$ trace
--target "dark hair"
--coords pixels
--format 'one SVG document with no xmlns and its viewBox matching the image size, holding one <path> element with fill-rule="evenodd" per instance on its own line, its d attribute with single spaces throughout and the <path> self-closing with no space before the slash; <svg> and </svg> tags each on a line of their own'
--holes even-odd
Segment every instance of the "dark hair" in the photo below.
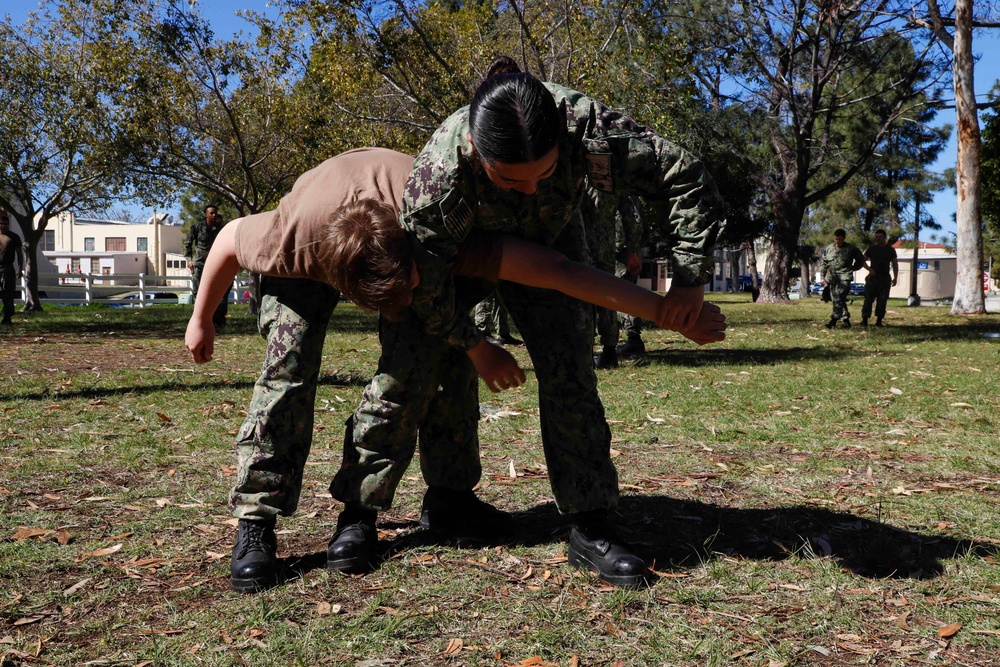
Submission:
<svg viewBox="0 0 1000 667">
<path fill-rule="evenodd" d="M 877 229 L 874 233 L 876 236 L 880 234 L 887 236 L 887 233 L 885 229 Z"/>
<path fill-rule="evenodd" d="M 390 205 L 374 199 L 361 199 L 339 209 L 329 221 L 325 240 L 324 259 L 333 265 L 337 287 L 342 294 L 360 307 L 370 310 L 393 311 L 408 303 L 411 293 L 412 252 L 404 230 L 398 222 L 396 209 Z"/>
<path fill-rule="evenodd" d="M 839 228 L 834 231 L 834 237 L 846 238 L 846 232 L 843 228 Z"/>
<path fill-rule="evenodd" d="M 203 209 L 203 213 L 207 213 L 208 209 L 211 208 L 215 208 L 218 213 L 218 206 L 214 204 L 207 204 Z"/>
<path fill-rule="evenodd" d="M 556 145 L 566 122 L 559 115 L 554 99 L 543 83 L 530 74 L 522 73 L 515 62 L 507 56 L 499 56 L 489 67 L 486 78 L 476 91 L 470 105 L 469 122 L 473 145 L 482 160 L 492 164 L 498 163 L 517 164 L 534 161 L 549 153 Z"/>
</svg>

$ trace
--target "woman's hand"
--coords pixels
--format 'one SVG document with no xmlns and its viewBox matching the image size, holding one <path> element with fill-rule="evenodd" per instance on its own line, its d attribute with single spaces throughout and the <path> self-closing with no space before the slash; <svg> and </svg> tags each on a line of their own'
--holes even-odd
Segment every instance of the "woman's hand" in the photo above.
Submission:
<svg viewBox="0 0 1000 667">
<path fill-rule="evenodd" d="M 189 321 L 185 336 L 185 346 L 196 363 L 206 363 L 212 359 L 214 347 L 215 330 L 212 321 L 203 322 L 200 318 L 192 317 Z"/>
</svg>

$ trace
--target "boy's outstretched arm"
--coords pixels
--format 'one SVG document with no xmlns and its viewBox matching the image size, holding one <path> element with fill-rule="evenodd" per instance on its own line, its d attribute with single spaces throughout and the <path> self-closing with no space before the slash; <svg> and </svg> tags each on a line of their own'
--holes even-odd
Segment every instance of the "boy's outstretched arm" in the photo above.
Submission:
<svg viewBox="0 0 1000 667">
<path fill-rule="evenodd" d="M 725 317 L 715 304 L 703 304 L 703 291 L 702 287 L 673 289 L 664 297 L 602 271 L 571 260 L 555 250 L 517 238 L 499 235 L 496 242 L 501 245 L 501 256 L 498 275 L 500 279 L 536 287 L 556 290 L 583 301 L 652 321 L 662 328 L 677 331 L 699 344 L 724 340 Z M 677 316 L 678 302 L 683 302 L 684 308 L 691 308 L 691 302 L 698 302 L 699 313 L 689 327 L 682 326 L 683 319 Z"/>
<path fill-rule="evenodd" d="M 207 257 L 193 311 L 185 336 L 185 345 L 196 363 L 204 363 L 211 360 L 214 346 L 215 333 L 212 316 L 222 297 L 229 291 L 240 268 L 236 255 L 235 237 L 237 229 L 242 219 L 236 219 L 225 225 L 218 234 Z"/>
</svg>

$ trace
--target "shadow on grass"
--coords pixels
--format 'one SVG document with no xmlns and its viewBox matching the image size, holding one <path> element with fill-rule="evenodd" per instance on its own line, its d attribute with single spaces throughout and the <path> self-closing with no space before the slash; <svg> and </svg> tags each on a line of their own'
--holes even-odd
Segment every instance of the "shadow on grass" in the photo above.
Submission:
<svg viewBox="0 0 1000 667">
<path fill-rule="evenodd" d="M 158 339 L 183 338 L 192 310 L 189 306 L 162 305 L 144 309 L 117 309 L 104 306 L 68 307 L 50 307 L 40 312 L 15 315 L 13 328 L 7 334 L 23 336 L 34 336 L 50 334 L 103 335 L 113 332 L 115 336 L 125 339 L 137 338 Z M 375 333 L 378 327 L 378 316 L 353 306 L 340 306 L 334 310 L 328 331 L 342 333 Z M 257 318 L 248 316 L 245 306 L 238 309 L 231 309 L 223 335 L 258 335 Z"/>
<path fill-rule="evenodd" d="M 134 385 L 102 388 L 98 387 L 80 389 L 68 391 L 57 389 L 33 393 L 4 395 L 11 400 L 25 400 L 29 401 L 58 399 L 63 400 L 81 398 L 87 400 L 104 399 L 132 395 L 156 394 L 162 392 L 231 389 L 244 389 L 248 392 L 247 401 L 255 384 L 255 379 L 235 380 L 220 380 L 191 383 L 162 383 L 146 385 Z M 331 373 L 320 375 L 319 386 L 339 386 L 366 387 L 372 378 L 371 374 L 347 373 Z"/>
<path fill-rule="evenodd" d="M 660 496 L 624 496 L 614 521 L 621 526 L 623 535 L 635 548 L 636 552 L 659 571 L 682 570 L 724 556 L 763 561 L 780 561 L 791 557 L 804 558 L 832 557 L 845 569 L 863 578 L 932 579 L 944 573 L 944 561 L 969 555 L 998 557 L 1000 546 L 990 542 L 914 532 L 850 514 L 806 506 L 787 506 L 759 509 L 732 508 Z M 380 562 L 420 547 L 445 544 L 460 548 L 517 544 L 529 547 L 566 541 L 567 524 L 551 502 L 515 514 L 516 534 L 489 540 L 455 539 L 418 528 L 417 522 L 380 523 L 381 528 L 416 529 L 381 545 Z M 285 581 L 325 566 L 325 551 L 282 560 Z"/>
<path fill-rule="evenodd" d="M 777 561 L 792 557 L 808 558 L 830 556 L 852 573 L 869 578 L 930 579 L 944 573 L 944 561 L 971 553 L 984 556 L 998 556 L 1000 547 L 987 542 L 914 532 L 850 514 L 807 506 L 787 506 L 759 509 L 732 508 L 659 496 L 630 496 L 622 499 L 619 511 L 639 552 L 659 570 L 681 568 L 724 555 L 757 560 Z"/>
<path fill-rule="evenodd" d="M 1000 332 L 1000 323 L 995 320 L 966 319 L 952 326 L 942 325 L 932 325 L 894 324 L 887 318 L 887 326 L 880 329 L 871 326 L 870 331 L 874 334 L 881 334 L 903 342 L 917 343 L 927 341 L 952 340 L 980 340 L 997 345 L 997 341 L 984 338 L 983 334 Z"/>
<path fill-rule="evenodd" d="M 821 360 L 832 361 L 852 356 L 863 356 L 868 353 L 862 350 L 844 349 L 825 346 L 814 347 L 768 348 L 739 348 L 733 349 L 711 348 L 684 348 L 649 351 L 637 361 L 636 365 L 690 366 L 761 365 L 774 365 L 787 362 L 811 360 Z"/>
</svg>

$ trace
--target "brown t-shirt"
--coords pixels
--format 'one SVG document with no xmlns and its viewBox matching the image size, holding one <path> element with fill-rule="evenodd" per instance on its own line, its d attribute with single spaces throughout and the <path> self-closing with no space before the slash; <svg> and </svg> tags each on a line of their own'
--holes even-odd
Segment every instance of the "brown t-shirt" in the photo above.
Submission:
<svg viewBox="0 0 1000 667">
<path fill-rule="evenodd" d="M 350 151 L 329 159 L 299 177 L 288 195 L 282 198 L 276 210 L 246 217 L 241 221 L 235 237 L 236 256 L 241 266 L 253 272 L 282 277 L 311 279 L 335 285 L 332 269 L 318 256 L 319 243 L 326 233 L 326 224 L 342 206 L 366 198 L 375 199 L 393 205 L 397 210 L 401 207 L 402 190 L 412 168 L 412 157 L 394 151 L 378 148 L 363 148 Z"/>
<path fill-rule="evenodd" d="M 0 234 L 0 266 L 13 266 L 17 255 L 17 250 L 22 249 L 22 241 L 19 235 L 9 230 L 6 234 Z"/>
<path fill-rule="evenodd" d="M 378 148 L 363 148 L 350 151 L 327 160 L 298 178 L 289 194 L 282 198 L 276 210 L 245 217 L 240 223 L 235 236 L 236 257 L 241 267 L 257 273 L 274 276 L 311 279 L 335 286 L 334 271 L 319 255 L 320 240 L 326 235 L 326 224 L 341 207 L 361 199 L 370 198 L 392 204 L 398 211 L 401 205 L 402 191 L 411 171 L 413 158 L 391 150 Z M 500 247 L 488 233 L 471 237 L 463 247 L 454 273 L 496 281 L 499 269 Z"/>
</svg>

